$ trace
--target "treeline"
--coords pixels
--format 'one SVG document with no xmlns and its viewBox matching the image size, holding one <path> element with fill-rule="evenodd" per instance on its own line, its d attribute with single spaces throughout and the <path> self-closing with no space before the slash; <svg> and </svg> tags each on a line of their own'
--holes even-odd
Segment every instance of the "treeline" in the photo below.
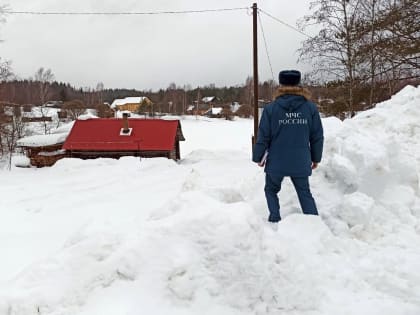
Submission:
<svg viewBox="0 0 420 315">
<path fill-rule="evenodd" d="M 67 83 L 55 82 L 46 82 L 26 80 L 16 80 L 0 82 L 0 103 L 4 104 L 33 105 L 40 105 L 50 101 L 60 101 L 70 109 L 94 108 L 100 111 L 106 111 L 107 107 L 102 105 L 106 102 L 110 104 L 117 98 L 144 96 L 148 97 L 154 104 L 154 111 L 178 114 L 183 114 L 189 105 L 196 104 L 197 100 L 202 103 L 201 98 L 208 96 L 216 97 L 215 105 L 227 105 L 236 102 L 242 105 L 253 105 L 253 82 L 249 77 L 244 84 L 230 87 L 218 87 L 210 85 L 192 89 L 188 87 L 177 87 L 174 83 L 165 89 L 160 89 L 156 91 L 128 89 L 103 89 L 101 83 L 94 89 L 86 89 L 76 88 Z M 312 94 L 312 99 L 319 105 L 322 112 L 327 116 L 332 115 L 343 118 L 349 111 L 348 94 L 348 82 L 337 80 L 318 85 L 309 81 L 303 83 L 308 87 Z M 359 82 L 353 89 L 353 111 L 360 111 L 370 108 L 376 103 L 388 99 L 394 94 L 408 84 L 416 86 L 420 84 L 420 77 L 415 78 L 404 78 L 384 83 L 376 82 L 374 93 L 374 102 L 370 100 L 372 93 L 371 84 Z M 267 103 L 271 101 L 278 85 L 270 80 L 259 85 L 259 95 L 260 103 Z"/>
<path fill-rule="evenodd" d="M 49 101 L 61 101 L 64 103 L 75 100 L 81 101 L 85 107 L 93 108 L 105 102 L 111 104 L 115 99 L 119 98 L 141 96 L 146 96 L 159 108 L 164 112 L 169 112 L 180 113 L 189 105 L 194 104 L 198 99 L 200 104 L 202 98 L 213 96 L 217 99 L 216 104 L 229 104 L 236 102 L 243 104 L 252 104 L 253 94 L 253 86 L 252 79 L 248 78 L 244 84 L 236 86 L 226 87 L 217 87 L 213 84 L 206 86 L 193 88 L 186 86 L 180 87 L 173 83 L 169 85 L 167 89 L 160 89 L 156 91 L 146 90 L 124 89 L 107 89 L 103 88 L 103 84 L 99 83 L 95 89 L 90 89 L 76 88 L 67 83 L 44 80 L 13 80 L 0 82 L 0 101 L 7 103 L 23 105 L 39 105 L 44 104 Z M 275 83 L 271 81 L 267 81 L 260 84 L 260 100 L 267 102 L 273 99 L 273 92 L 277 87 Z M 44 73 L 49 70 L 43 70 Z"/>
<path fill-rule="evenodd" d="M 333 93 L 336 112 L 346 110 L 352 113 L 364 107 L 369 107 L 381 100 L 394 94 L 404 85 L 409 83 L 418 84 L 420 75 L 420 0 L 316 0 L 311 3 L 312 14 L 303 19 L 302 24 L 303 28 L 315 25 L 321 28 L 316 36 L 306 40 L 300 50 L 300 60 L 311 62 L 314 70 L 310 77 L 314 80 L 327 82 L 325 86 L 327 95 Z"/>
</svg>

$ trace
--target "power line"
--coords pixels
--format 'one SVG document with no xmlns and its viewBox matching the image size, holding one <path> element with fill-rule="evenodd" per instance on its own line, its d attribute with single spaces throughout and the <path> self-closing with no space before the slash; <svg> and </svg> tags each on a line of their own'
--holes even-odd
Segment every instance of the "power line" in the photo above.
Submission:
<svg viewBox="0 0 420 315">
<path fill-rule="evenodd" d="M 145 12 L 138 11 L 128 12 L 130 11 L 114 12 L 77 12 L 55 11 L 47 12 L 49 11 L 13 11 L 5 10 L 5 14 L 18 15 L 50 15 L 85 16 L 104 15 L 102 16 L 119 15 L 127 16 L 130 15 L 159 15 L 182 14 L 205 13 L 219 12 L 236 11 L 245 10 L 249 11 L 249 7 L 236 7 L 232 8 L 207 9 L 197 10 L 190 10 L 168 11 L 143 11 Z M 261 12 L 280 23 L 309 38 L 312 37 L 297 28 L 275 17 L 262 9 L 257 9 Z"/>
<path fill-rule="evenodd" d="M 292 29 L 297 32 L 309 38 L 311 38 L 313 37 L 307 34 L 295 27 L 277 18 L 261 9 L 258 10 L 263 13 L 273 19 L 287 27 Z"/>
<path fill-rule="evenodd" d="M 249 8 L 245 7 L 237 7 L 235 8 L 208 9 L 200 10 L 192 10 L 170 11 L 160 11 L 138 12 L 73 12 L 57 11 L 53 12 L 39 11 L 6 11 L 5 14 L 22 15 L 73 15 L 71 16 L 78 15 L 146 15 L 179 14 L 199 13 L 218 12 L 231 11 L 246 10 Z"/>
<path fill-rule="evenodd" d="M 272 76 L 273 82 L 274 80 L 274 75 L 272 66 L 271 61 L 269 54 L 268 47 L 266 39 L 265 34 L 262 23 L 260 14 L 258 13 L 259 22 L 261 27 L 264 43 L 269 65 Z"/>
</svg>

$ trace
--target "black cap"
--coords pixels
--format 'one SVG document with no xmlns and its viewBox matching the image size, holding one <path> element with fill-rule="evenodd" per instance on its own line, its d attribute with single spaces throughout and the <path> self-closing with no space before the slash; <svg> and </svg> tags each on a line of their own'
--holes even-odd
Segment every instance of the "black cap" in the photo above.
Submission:
<svg viewBox="0 0 420 315">
<path fill-rule="evenodd" d="M 301 74 L 299 71 L 295 70 L 284 70 L 279 73 L 279 81 L 281 85 L 285 85 L 294 86 L 300 84 Z"/>
</svg>

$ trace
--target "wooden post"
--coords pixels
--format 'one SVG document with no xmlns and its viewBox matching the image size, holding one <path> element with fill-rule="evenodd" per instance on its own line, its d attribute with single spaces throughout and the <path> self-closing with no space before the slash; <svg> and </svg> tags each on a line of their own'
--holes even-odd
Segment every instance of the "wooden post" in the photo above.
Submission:
<svg viewBox="0 0 420 315">
<path fill-rule="evenodd" d="M 253 11 L 253 70 L 254 92 L 254 98 L 253 102 L 254 108 L 254 127 L 253 144 L 255 144 L 257 140 L 258 128 L 258 124 L 259 120 L 258 113 L 259 108 L 258 107 L 258 56 L 257 27 L 257 13 L 258 15 L 257 3 L 254 3 L 252 7 Z"/>
<path fill-rule="evenodd" d="M 196 112 L 196 121 L 198 118 L 199 102 L 200 96 L 200 91 L 198 86 L 197 89 L 197 97 Z"/>
</svg>

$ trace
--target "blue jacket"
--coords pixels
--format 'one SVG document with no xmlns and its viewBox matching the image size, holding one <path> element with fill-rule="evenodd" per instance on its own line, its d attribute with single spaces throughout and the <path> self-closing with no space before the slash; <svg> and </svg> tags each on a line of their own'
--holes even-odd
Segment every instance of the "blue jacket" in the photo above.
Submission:
<svg viewBox="0 0 420 315">
<path fill-rule="evenodd" d="M 281 176 L 302 177 L 310 176 L 312 172 L 311 166 L 312 162 L 320 163 L 323 149 L 323 129 L 319 113 L 315 104 L 308 100 L 308 96 L 309 92 L 305 89 L 295 86 L 286 86 L 279 88 L 280 96 L 265 107 L 260 122 L 258 133 L 257 141 L 253 149 L 253 162 L 260 162 L 266 150 L 268 150 L 268 155 L 265 167 L 265 172 L 272 174 Z"/>
</svg>

